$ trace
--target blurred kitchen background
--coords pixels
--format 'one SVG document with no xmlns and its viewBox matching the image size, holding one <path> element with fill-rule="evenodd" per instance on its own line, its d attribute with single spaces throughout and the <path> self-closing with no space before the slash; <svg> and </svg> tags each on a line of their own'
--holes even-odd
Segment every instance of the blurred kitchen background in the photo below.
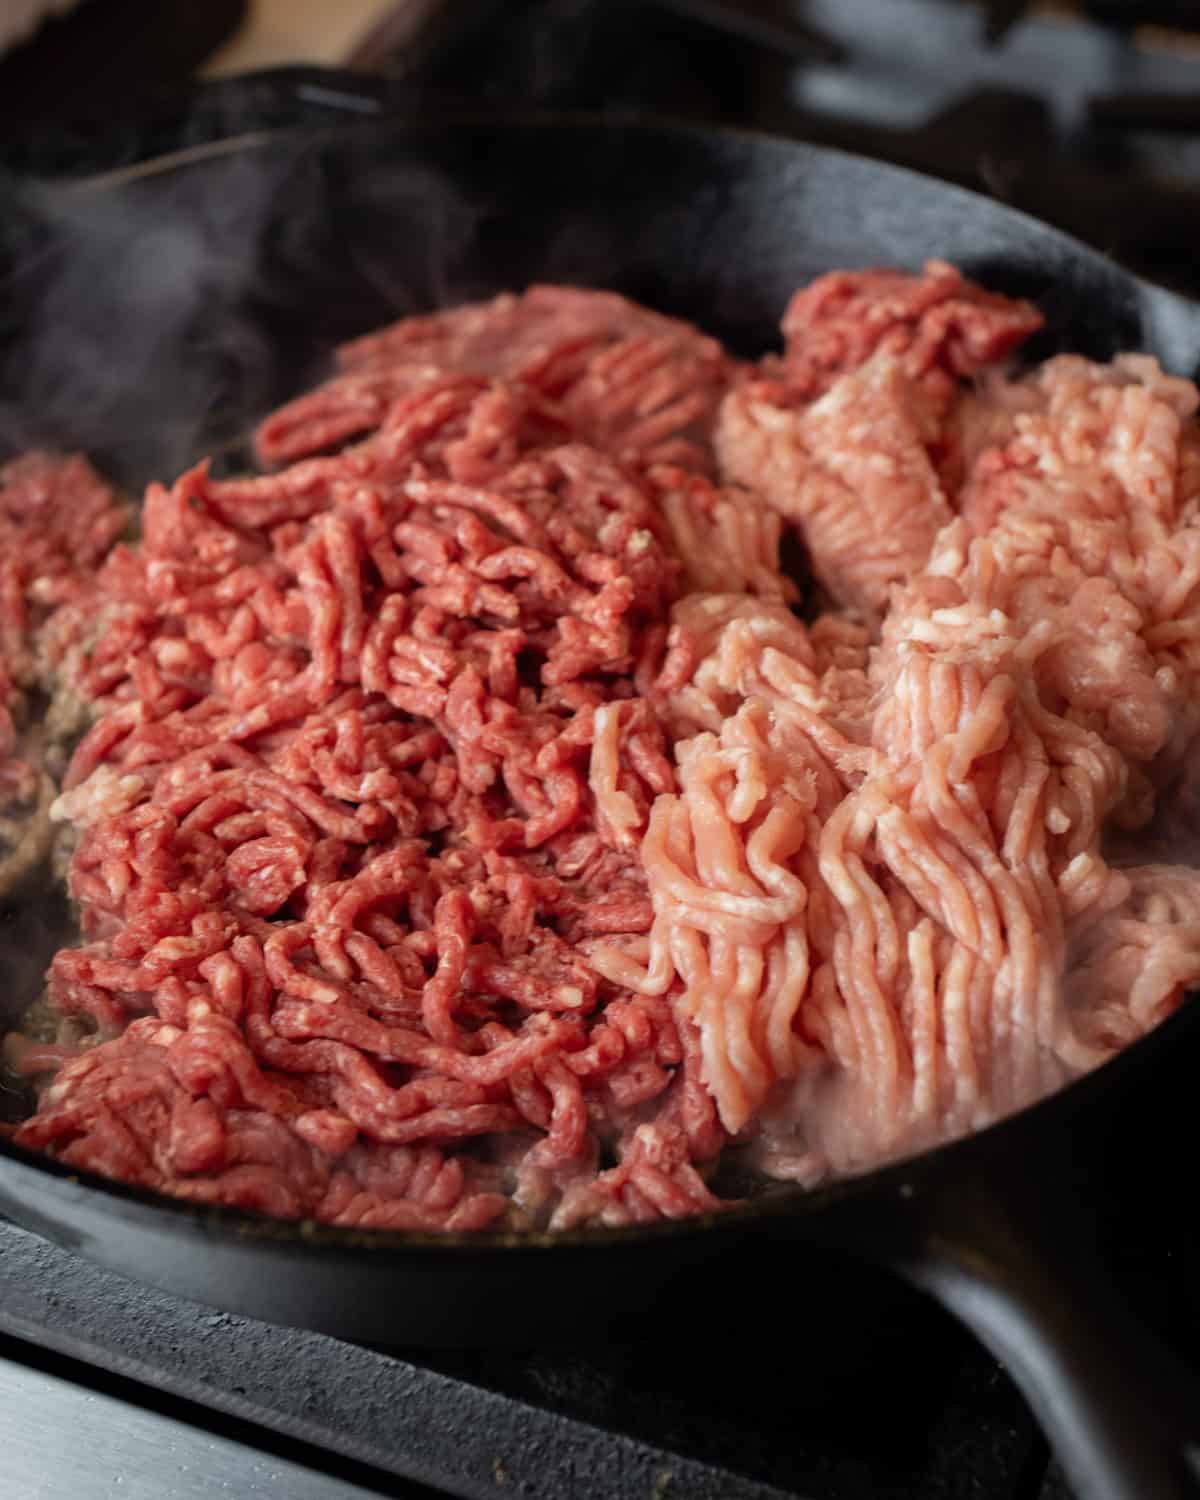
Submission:
<svg viewBox="0 0 1200 1500">
<path fill-rule="evenodd" d="M 423 111 L 438 101 L 666 114 L 756 127 L 877 155 L 964 183 L 1051 219 L 1159 279 L 1200 291 L 1192 240 L 1200 215 L 1200 0 L 552 0 L 204 0 L 203 4 L 107 0 L 0 0 L 0 165 L 45 173 L 84 171 L 248 128 L 324 121 L 340 114 Z M 351 70 L 345 89 L 305 71 L 317 66 Z"/>
</svg>

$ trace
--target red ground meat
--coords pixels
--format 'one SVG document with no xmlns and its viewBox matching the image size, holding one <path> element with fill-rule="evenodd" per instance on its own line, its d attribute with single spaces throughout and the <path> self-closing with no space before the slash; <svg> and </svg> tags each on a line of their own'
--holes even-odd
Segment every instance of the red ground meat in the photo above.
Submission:
<svg viewBox="0 0 1200 1500">
<path fill-rule="evenodd" d="M 712 468 L 709 435 L 717 407 L 735 368 L 720 344 L 689 325 L 653 312 L 612 293 L 566 287 L 535 286 L 519 297 L 508 292 L 490 301 L 405 321 L 343 347 L 338 358 L 346 373 L 276 412 L 257 430 L 257 449 L 264 462 L 278 463 L 321 452 L 377 428 L 395 401 L 440 372 L 461 372 L 519 382 L 548 399 L 576 435 L 629 463 L 673 462 L 700 469 Z"/>
<path fill-rule="evenodd" d="M 56 457 L 34 451 L 0 467 L 0 897 L 7 897 L 38 859 L 44 857 L 49 839 L 48 808 L 53 789 L 42 770 L 47 734 L 31 713 L 31 699 L 40 694 L 52 695 L 56 684 L 52 664 L 36 649 L 40 630 L 55 609 L 87 595 L 93 586 L 95 570 L 129 520 L 129 510 L 82 457 Z"/>
<path fill-rule="evenodd" d="M 1009 299 L 966 280 L 955 267 L 932 259 L 918 276 L 887 269 L 830 272 L 795 293 L 781 322 L 787 345 L 781 368 L 790 389 L 809 401 L 830 387 L 839 376 L 860 366 L 877 350 L 901 358 L 906 375 L 916 379 L 938 370 L 956 377 L 969 377 L 1007 355 L 1042 325 L 1042 314 L 1029 302 Z"/>
<path fill-rule="evenodd" d="M 93 574 L 129 521 L 129 510 L 81 456 L 57 457 L 32 451 L 0 468 L 0 650 L 6 670 L 14 680 L 28 685 L 34 672 L 31 650 L 36 628 L 55 607 L 75 598 L 90 586 Z"/>
<path fill-rule="evenodd" d="M 141 544 L 114 548 L 97 578 L 108 629 L 89 633 L 92 600 L 60 611 L 52 634 L 65 671 L 98 715 L 74 754 L 60 806 L 81 832 L 69 875 L 86 942 L 56 955 L 47 996 L 64 1016 L 91 1018 L 96 1034 L 57 1077 L 19 1138 L 72 1162 L 178 1195 L 358 1225 L 474 1227 L 508 1212 L 518 1223 L 546 1219 L 568 1183 L 593 1174 L 602 1138 L 616 1140 L 688 1083 L 671 1003 L 622 991 L 590 968 L 586 944 L 643 935 L 653 919 L 637 854 L 600 816 L 588 776 L 597 709 L 616 703 L 617 786 L 643 826 L 655 795 L 675 786 L 666 734 L 632 682 L 650 637 L 660 642 L 682 571 L 649 483 L 565 431 L 528 388 L 452 374 L 400 395 L 365 443 L 264 477 L 215 482 L 202 466 L 146 494 Z M 666 1130 L 682 1167 L 694 1141 L 715 1153 L 720 1133 L 698 1134 L 680 1118 Z M 12 1053 L 29 1070 L 57 1060 L 44 1048 Z"/>
</svg>

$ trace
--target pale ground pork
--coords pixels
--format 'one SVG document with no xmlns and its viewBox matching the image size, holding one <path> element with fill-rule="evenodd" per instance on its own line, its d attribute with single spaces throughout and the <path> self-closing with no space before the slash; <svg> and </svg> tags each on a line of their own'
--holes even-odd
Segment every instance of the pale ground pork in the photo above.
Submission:
<svg viewBox="0 0 1200 1500">
<path fill-rule="evenodd" d="M 40 1013 L 60 1018 L 55 1036 L 8 1038 L 8 1065 L 36 1079 L 40 1103 L 15 1138 L 70 1163 L 180 1197 L 347 1225 L 431 1229 L 612 1224 L 719 1209 L 711 1169 L 733 1147 L 765 1172 L 813 1184 L 984 1124 L 1090 1068 L 1155 1025 L 1200 977 L 1200 882 L 1153 820 L 1187 780 L 1200 696 L 1200 458 L 1195 389 L 1139 355 L 1101 366 L 1067 355 L 1020 376 L 1007 363 L 1040 316 L 933 261 L 923 273 L 835 272 L 797 293 L 784 319 L 785 353 L 745 367 L 698 330 L 603 292 L 545 287 L 402 323 L 343 349 L 336 378 L 266 419 L 256 441 L 268 473 L 216 481 L 203 465 L 145 496 L 140 542 L 114 545 L 124 512 L 81 460 L 27 459 L 5 473 L 0 521 L 57 537 L 32 577 L 0 576 L 6 694 L 28 679 L 87 717 L 53 813 L 76 841 L 68 872 L 83 938 L 54 957 Z M 807 608 L 778 564 L 784 525 L 797 527 L 829 610 Z M 14 729 L 5 729 L 5 785 L 28 797 Z M 22 497 L 26 474 L 41 475 L 41 521 Z M 90 552 L 71 540 L 85 498 Z"/>
</svg>

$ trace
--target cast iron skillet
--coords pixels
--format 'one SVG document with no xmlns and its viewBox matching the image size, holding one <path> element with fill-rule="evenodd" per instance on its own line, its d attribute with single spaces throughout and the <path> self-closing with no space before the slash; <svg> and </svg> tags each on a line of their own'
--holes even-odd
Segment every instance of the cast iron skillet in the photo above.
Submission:
<svg viewBox="0 0 1200 1500">
<path fill-rule="evenodd" d="M 237 139 L 65 189 L 15 196 L 5 214 L 0 443 L 70 443 L 131 482 L 173 472 L 200 452 L 229 444 L 253 416 L 315 375 L 335 341 L 402 313 L 544 279 L 606 285 L 698 322 L 746 353 L 768 348 L 789 292 L 828 267 L 948 258 L 992 286 L 1037 297 L 1050 323 L 1034 354 L 1065 347 L 1103 358 L 1121 349 L 1152 349 L 1174 371 L 1200 373 L 1200 309 L 1141 281 L 1063 235 L 980 197 L 865 160 L 761 137 L 676 126 L 569 119 L 487 122 L 464 120 Z M 1191 1190 L 1164 1162 L 1187 1125 L 1188 1060 L 1197 1054 L 1200 1009 L 1189 1004 L 1145 1041 L 1064 1093 L 973 1138 L 817 1193 L 775 1189 L 715 1219 L 556 1236 L 434 1236 L 338 1230 L 180 1204 L 78 1173 L 0 1142 L 0 1209 L 21 1224 L 126 1274 L 216 1306 L 359 1339 L 408 1344 L 573 1341 L 595 1331 L 731 1312 L 749 1327 L 843 1304 L 852 1324 L 863 1256 L 899 1271 L 963 1318 L 1009 1367 L 1050 1435 L 1080 1496 L 1138 1500 L 1199 1495 L 1200 1411 L 1190 1379 L 1136 1322 L 1093 1264 L 1122 1177 Z M 17 968 L 45 960 L 47 906 L 34 903 L 10 916 L 0 951 L 15 1005 Z M 797 1349 L 797 1361 L 820 1366 L 821 1347 Z"/>
</svg>

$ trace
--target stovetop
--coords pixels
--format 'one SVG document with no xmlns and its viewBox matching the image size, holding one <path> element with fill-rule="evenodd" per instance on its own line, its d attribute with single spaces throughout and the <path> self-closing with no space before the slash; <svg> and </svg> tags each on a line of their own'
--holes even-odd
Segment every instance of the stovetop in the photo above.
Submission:
<svg viewBox="0 0 1200 1500">
<path fill-rule="evenodd" d="M 650 1337 L 641 1346 L 452 1352 L 382 1351 L 214 1312 L 125 1281 L 0 1222 L 0 1487 L 17 1496 L 122 1495 L 131 1500 L 223 1494 L 317 1500 L 444 1496 L 669 1500 L 1063 1500 L 1066 1495 L 1028 1411 L 1001 1369 L 958 1326 L 906 1288 L 879 1281 L 870 1347 L 833 1360 L 821 1383 L 794 1379 L 798 1362 L 827 1356 L 807 1343 L 804 1299 L 797 1299 L 795 1325 L 714 1348 Z M 48 118 L 0 141 L 0 168 L 52 177 L 105 168 L 244 130 L 431 109 L 441 100 L 661 113 L 764 128 L 895 160 L 996 195 L 1061 224 L 1143 272 L 1200 295 L 1194 240 L 1200 201 L 1200 0 L 1093 0 L 1082 16 L 1006 0 L 743 0 L 474 0 L 471 6 L 422 2 L 427 22 L 396 52 L 385 28 L 357 59 L 365 75 L 294 70 L 165 94 L 133 90 L 96 119 Z M 1157 1230 L 1142 1229 L 1146 1284 L 1158 1277 Z"/>
<path fill-rule="evenodd" d="M 794 1329 L 729 1347 L 661 1341 L 560 1352 L 529 1350 L 388 1352 L 201 1308 L 103 1271 L 10 1225 L 0 1229 L 0 1432 L 27 1398 L 39 1416 L 40 1438 L 0 1442 L 0 1481 L 13 1495 L 120 1494 L 128 1500 L 192 1493 L 167 1483 L 183 1466 L 224 1478 L 238 1497 L 283 1493 L 291 1500 L 349 1500 L 349 1496 L 521 1496 L 525 1500 L 899 1500 L 1032 1500 L 1045 1490 L 1046 1451 L 1025 1407 L 993 1361 L 948 1319 L 902 1288 L 878 1286 L 878 1329 L 867 1364 L 805 1349 L 803 1303 Z M 830 1376 L 815 1390 L 795 1378 L 795 1361 L 820 1357 Z M 76 1471 L 92 1474 L 92 1489 L 68 1485 Z"/>
</svg>

